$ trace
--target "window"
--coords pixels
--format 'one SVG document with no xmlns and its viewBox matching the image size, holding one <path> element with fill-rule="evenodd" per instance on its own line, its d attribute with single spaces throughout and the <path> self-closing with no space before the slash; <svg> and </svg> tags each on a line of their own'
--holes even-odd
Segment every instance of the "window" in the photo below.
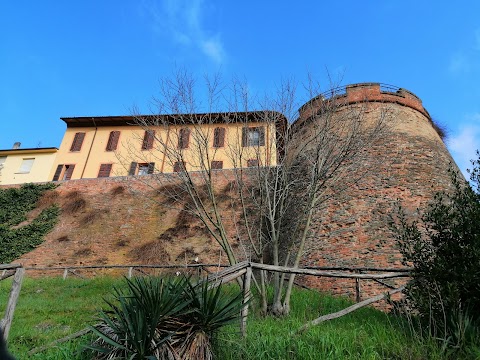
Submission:
<svg viewBox="0 0 480 360">
<path fill-rule="evenodd" d="M 99 179 L 101 177 L 109 177 L 111 172 L 112 166 L 112 164 L 101 164 L 100 167 L 98 175 Z"/>
<path fill-rule="evenodd" d="M 212 161 L 211 164 L 211 169 L 215 169 L 214 170 L 218 169 L 222 169 L 223 167 L 223 161 Z"/>
<path fill-rule="evenodd" d="M 132 162 L 129 171 L 128 175 L 132 176 L 133 175 L 141 175 L 154 174 L 155 164 L 154 162 L 146 163 L 142 163 Z"/>
<path fill-rule="evenodd" d="M 175 162 L 174 165 L 173 171 L 176 172 L 182 172 L 186 171 L 186 167 L 185 162 Z"/>
<path fill-rule="evenodd" d="M 251 159 L 247 160 L 247 166 L 250 167 L 255 167 L 259 166 L 259 162 L 258 159 Z"/>
<path fill-rule="evenodd" d="M 80 132 L 76 133 L 70 149 L 70 151 L 80 151 L 85 137 L 85 133 L 83 132 Z"/>
<path fill-rule="evenodd" d="M 106 148 L 106 151 L 115 151 L 117 148 L 119 137 L 120 135 L 120 131 L 111 131 L 109 137 Z"/>
<path fill-rule="evenodd" d="M 35 159 L 33 158 L 24 158 L 22 161 L 20 168 L 17 173 L 29 173 L 33 165 Z"/>
<path fill-rule="evenodd" d="M 7 158 L 7 156 L 0 156 L 0 168 L 2 167 L 5 162 Z"/>
<path fill-rule="evenodd" d="M 184 149 L 188 148 L 189 145 L 190 129 L 186 128 L 182 128 L 181 130 L 180 128 L 178 139 L 178 149 Z"/>
<path fill-rule="evenodd" d="M 265 144 L 265 134 L 264 127 L 244 127 L 242 130 L 242 145 L 243 147 L 252 146 L 264 146 Z"/>
<path fill-rule="evenodd" d="M 53 179 L 53 181 L 64 180 L 70 180 L 72 176 L 75 166 L 74 164 L 59 164 L 55 172 Z"/>
<path fill-rule="evenodd" d="M 138 164 L 138 170 L 137 175 L 145 175 L 149 174 L 149 164 L 147 163 L 142 163 Z"/>
<path fill-rule="evenodd" d="M 148 150 L 153 148 L 153 144 L 155 136 L 155 130 L 146 130 L 144 136 L 144 138 L 142 144 L 142 150 Z"/>
<path fill-rule="evenodd" d="M 215 128 L 214 131 L 213 147 L 217 148 L 222 147 L 224 147 L 225 133 L 226 128 Z"/>
</svg>

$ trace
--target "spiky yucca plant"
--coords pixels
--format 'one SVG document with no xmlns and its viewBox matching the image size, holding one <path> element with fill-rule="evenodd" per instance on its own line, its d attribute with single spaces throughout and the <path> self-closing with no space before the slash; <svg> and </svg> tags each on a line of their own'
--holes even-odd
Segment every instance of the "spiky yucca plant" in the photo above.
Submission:
<svg viewBox="0 0 480 360">
<path fill-rule="evenodd" d="M 114 301 L 106 301 L 110 310 L 100 312 L 99 324 L 91 328 L 98 338 L 86 347 L 94 352 L 96 359 L 213 359 L 211 342 L 218 329 L 238 318 L 242 305 L 242 295 L 239 291 L 235 293 L 222 291 L 220 287 L 210 289 L 207 280 L 196 284 L 191 278 L 183 277 L 172 278 L 141 277 L 126 280 L 126 290 L 114 288 Z"/>
<path fill-rule="evenodd" d="M 183 323 L 181 327 L 182 330 L 180 338 L 174 335 L 176 343 L 175 348 L 181 359 L 190 360 L 198 359 L 201 360 L 209 360 L 213 358 L 212 345 L 212 341 L 215 335 L 220 328 L 238 319 L 242 305 L 242 293 L 238 291 L 236 293 L 232 290 L 228 292 L 220 287 L 210 289 L 207 280 L 196 284 L 190 283 L 185 293 L 190 303 L 190 311 L 186 312 L 178 318 L 179 322 Z"/>
</svg>

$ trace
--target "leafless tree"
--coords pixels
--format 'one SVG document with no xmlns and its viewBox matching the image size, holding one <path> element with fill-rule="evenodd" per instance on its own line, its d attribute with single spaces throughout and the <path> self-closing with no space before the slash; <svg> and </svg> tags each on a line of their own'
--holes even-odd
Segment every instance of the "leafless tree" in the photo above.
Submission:
<svg viewBox="0 0 480 360">
<path fill-rule="evenodd" d="M 219 77 L 205 80 L 206 92 L 202 97 L 195 93 L 196 83 L 186 71 L 178 71 L 172 79 L 160 80 L 161 96 L 155 100 L 159 114 L 172 114 L 145 117 L 137 116 L 137 122 L 154 136 L 155 150 L 147 155 L 156 154 L 168 163 L 170 169 L 177 170 L 174 174 L 163 173 L 157 176 L 158 181 L 176 185 L 167 187 L 170 206 L 180 205 L 201 221 L 210 234 L 226 253 L 230 264 L 235 264 L 240 256 L 277 266 L 299 267 L 309 238 L 312 234 L 312 221 L 315 214 L 319 214 L 331 198 L 337 196 L 356 183 L 371 169 L 375 160 L 369 151 L 388 135 L 392 114 L 387 106 L 363 101 L 347 106 L 332 85 L 329 95 L 317 96 L 320 91 L 314 81 L 309 81 L 304 92 L 312 100 L 303 105 L 300 118 L 296 121 L 298 105 L 296 84 L 292 81 L 283 81 L 273 96 L 252 97 L 245 82 L 235 80 L 228 86 L 223 85 Z M 213 166 L 220 150 L 228 159 L 234 178 L 230 188 L 235 195 L 230 210 L 220 205 L 218 199 L 218 183 L 222 174 Z M 289 314 L 291 294 L 295 276 L 291 275 L 286 283 L 280 273 L 273 273 L 274 296 L 270 311 L 277 315 Z M 215 128 L 218 124 L 237 125 L 230 128 L 238 134 L 221 149 L 211 145 L 217 135 Z M 268 306 L 266 292 L 268 274 L 262 271 L 256 283 L 260 292 L 262 311 L 267 312 Z M 264 124 L 269 134 L 252 133 L 252 146 L 244 146 L 249 140 L 248 126 L 253 122 Z M 235 252 L 232 246 L 233 236 L 241 241 L 246 253 Z M 184 144 L 186 130 L 191 139 L 186 150 Z M 234 229 L 229 229 L 226 219 L 234 219 Z M 153 132 L 157 128 L 163 128 L 164 132 Z"/>
</svg>

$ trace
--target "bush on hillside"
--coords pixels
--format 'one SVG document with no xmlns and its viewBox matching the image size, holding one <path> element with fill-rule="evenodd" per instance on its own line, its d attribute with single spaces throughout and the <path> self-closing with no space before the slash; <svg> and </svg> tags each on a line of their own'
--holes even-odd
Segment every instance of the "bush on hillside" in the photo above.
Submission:
<svg viewBox="0 0 480 360">
<path fill-rule="evenodd" d="M 57 206 L 53 205 L 45 209 L 35 218 L 26 224 L 21 223 L 26 221 L 28 212 L 34 209 L 42 195 L 47 191 L 56 187 L 52 184 L 25 184 L 18 188 L 0 189 L 0 263 L 9 263 L 24 254 L 32 250 L 41 243 L 42 243 L 45 235 L 52 230 L 58 218 L 59 210 Z"/>
<path fill-rule="evenodd" d="M 406 289 L 407 302 L 416 311 L 431 334 L 444 340 L 449 346 L 460 349 L 473 342 L 480 328 L 480 189 L 480 155 L 477 151 L 479 159 L 473 162 L 474 168 L 471 172 L 471 184 L 467 183 L 452 170 L 451 175 L 453 187 L 451 191 L 441 192 L 436 195 L 419 222 L 409 223 L 403 213 L 400 214 L 397 235 L 399 247 L 404 259 L 405 264 L 413 265 L 412 278 Z"/>
</svg>

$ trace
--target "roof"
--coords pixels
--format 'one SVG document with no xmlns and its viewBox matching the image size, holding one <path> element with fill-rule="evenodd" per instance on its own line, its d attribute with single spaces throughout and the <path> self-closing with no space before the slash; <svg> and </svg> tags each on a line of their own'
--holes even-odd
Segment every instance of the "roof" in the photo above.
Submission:
<svg viewBox="0 0 480 360">
<path fill-rule="evenodd" d="M 42 148 L 28 148 L 8 149 L 0 149 L 0 155 L 18 154 L 22 154 L 43 153 L 54 153 L 58 151 L 58 148 L 54 147 L 46 147 Z"/>
<path fill-rule="evenodd" d="M 64 117 L 60 118 L 67 124 L 67 127 L 90 127 L 113 126 L 139 125 L 139 120 L 145 121 L 149 124 L 172 124 L 205 123 L 205 124 L 214 123 L 220 123 L 241 122 L 245 121 L 250 122 L 259 122 L 266 121 L 264 116 L 268 113 L 271 120 L 271 114 L 274 114 L 278 123 L 286 123 L 287 120 L 283 114 L 275 111 L 264 110 L 262 111 L 240 112 L 210 113 L 178 114 L 158 115 L 141 115 L 119 116 L 103 116 L 81 117 Z"/>
</svg>

